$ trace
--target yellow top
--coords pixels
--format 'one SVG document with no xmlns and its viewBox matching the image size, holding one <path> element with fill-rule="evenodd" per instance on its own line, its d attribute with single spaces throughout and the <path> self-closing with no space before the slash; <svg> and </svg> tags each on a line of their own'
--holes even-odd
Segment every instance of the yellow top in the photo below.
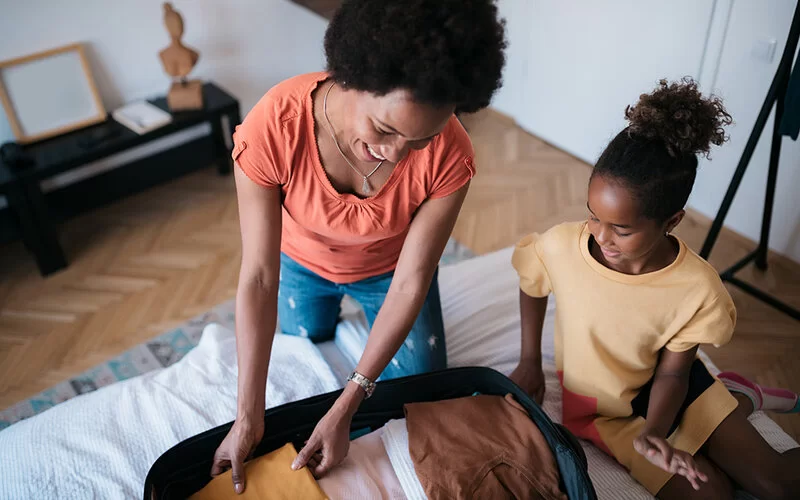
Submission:
<svg viewBox="0 0 800 500">
<path fill-rule="evenodd" d="M 295 448 L 290 442 L 279 449 L 245 463 L 246 487 L 244 494 L 237 495 L 234 490 L 230 470 L 216 477 L 201 490 L 190 497 L 191 500 L 245 500 L 250 499 L 273 500 L 293 500 L 297 499 L 312 500 L 327 500 L 327 497 L 320 488 L 307 467 L 297 471 L 291 470 L 291 464 L 297 455 Z"/>
<path fill-rule="evenodd" d="M 557 368 L 563 378 L 564 388 L 576 393 L 597 398 L 597 414 L 608 417 L 630 416 L 632 412 L 630 403 L 641 387 L 653 377 L 661 348 L 682 352 L 704 343 L 720 346 L 730 341 L 737 313 L 731 298 L 713 267 L 691 250 L 678 238 L 679 254 L 673 263 L 658 271 L 641 275 L 628 275 L 606 268 L 594 259 L 589 250 L 590 233 L 585 222 L 560 224 L 540 235 L 533 234 L 520 241 L 511 260 L 520 277 L 521 290 L 530 296 L 542 297 L 552 293 L 557 297 L 555 347 Z"/>
</svg>

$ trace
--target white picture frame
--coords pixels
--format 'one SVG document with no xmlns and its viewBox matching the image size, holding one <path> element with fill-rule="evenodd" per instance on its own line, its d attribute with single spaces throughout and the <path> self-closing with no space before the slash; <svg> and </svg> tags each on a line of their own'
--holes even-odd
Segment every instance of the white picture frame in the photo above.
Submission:
<svg viewBox="0 0 800 500">
<path fill-rule="evenodd" d="M 25 144 L 48 138 L 104 121 L 107 117 L 88 63 L 83 44 L 73 44 L 6 61 L 0 62 L 0 99 L 17 142 Z"/>
</svg>

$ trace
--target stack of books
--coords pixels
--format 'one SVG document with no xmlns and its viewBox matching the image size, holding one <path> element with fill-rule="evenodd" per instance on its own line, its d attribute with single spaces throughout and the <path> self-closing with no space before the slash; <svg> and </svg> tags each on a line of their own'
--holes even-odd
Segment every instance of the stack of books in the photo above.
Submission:
<svg viewBox="0 0 800 500">
<path fill-rule="evenodd" d="M 171 114 L 146 101 L 138 101 L 123 106 L 112 112 L 112 115 L 115 120 L 129 128 L 140 135 L 165 125 L 171 122 L 172 118 Z"/>
</svg>

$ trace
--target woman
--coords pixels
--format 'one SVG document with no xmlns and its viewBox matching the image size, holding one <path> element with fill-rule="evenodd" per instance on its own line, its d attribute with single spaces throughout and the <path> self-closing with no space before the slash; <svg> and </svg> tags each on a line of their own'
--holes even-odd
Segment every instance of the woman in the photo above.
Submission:
<svg viewBox="0 0 800 500">
<path fill-rule="evenodd" d="M 342 395 L 316 427 L 293 467 L 309 466 L 318 477 L 340 462 L 348 451 L 350 422 L 361 401 L 370 395 L 377 377 L 393 378 L 447 367 L 436 268 L 474 174 L 472 145 L 465 131 L 454 115 L 455 111 L 473 112 L 487 106 L 500 81 L 504 58 L 504 29 L 492 0 L 411 0 L 385 3 L 379 0 L 346 0 L 329 26 L 324 40 L 329 72 L 297 76 L 270 89 L 234 133 L 235 177 L 239 204 L 243 251 L 236 305 L 238 371 L 238 412 L 231 431 L 215 453 L 213 476 L 231 467 L 235 491 L 245 491 L 244 461 L 262 438 L 265 385 L 276 316 L 283 332 L 322 341 L 332 338 L 344 293 L 361 303 L 372 328 L 366 348 Z"/>
</svg>

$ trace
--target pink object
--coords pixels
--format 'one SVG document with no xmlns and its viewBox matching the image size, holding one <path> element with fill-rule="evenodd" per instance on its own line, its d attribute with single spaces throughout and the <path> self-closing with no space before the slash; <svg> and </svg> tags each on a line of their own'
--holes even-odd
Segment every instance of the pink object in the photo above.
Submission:
<svg viewBox="0 0 800 500">
<path fill-rule="evenodd" d="M 800 404 L 797 394 L 787 389 L 763 387 L 740 375 L 734 372 L 721 372 L 718 377 L 730 391 L 739 392 L 744 394 L 750 398 L 753 402 L 755 410 L 767 410 L 785 413 L 796 413 L 800 412 Z"/>
</svg>

